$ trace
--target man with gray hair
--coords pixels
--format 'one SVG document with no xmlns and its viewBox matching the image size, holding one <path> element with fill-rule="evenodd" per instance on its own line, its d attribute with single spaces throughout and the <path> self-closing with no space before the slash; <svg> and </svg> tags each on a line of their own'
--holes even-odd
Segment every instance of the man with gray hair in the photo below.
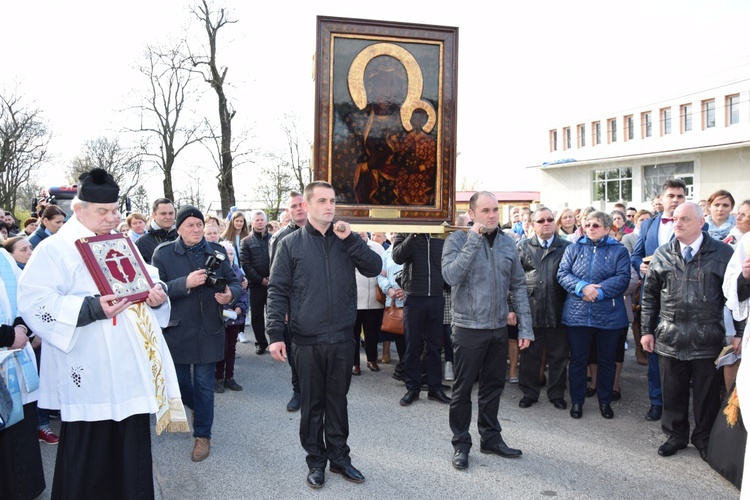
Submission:
<svg viewBox="0 0 750 500">
<path fill-rule="evenodd" d="M 674 239 L 657 249 L 646 273 L 642 299 L 642 345 L 645 351 L 658 353 L 664 406 L 661 427 L 669 439 L 659 447 L 658 454 L 664 457 L 671 456 L 691 442 L 698 450 L 702 459 L 706 460 L 710 433 L 720 407 L 720 385 L 714 361 L 725 344 L 723 279 L 727 265 L 733 254 L 731 247 L 712 238 L 702 230 L 704 222 L 702 209 L 695 203 L 683 203 L 674 210 Z M 691 381 L 695 426 L 690 437 L 689 410 Z"/>
<path fill-rule="evenodd" d="M 256 341 L 256 354 L 260 355 L 264 354 L 268 346 L 265 330 L 265 308 L 267 301 L 267 290 L 270 273 L 270 263 L 269 244 L 270 236 L 267 230 L 267 215 L 261 210 L 256 210 L 251 213 L 250 220 L 252 231 L 250 235 L 242 239 L 240 246 L 240 260 L 241 266 L 249 283 L 251 324 Z"/>
</svg>

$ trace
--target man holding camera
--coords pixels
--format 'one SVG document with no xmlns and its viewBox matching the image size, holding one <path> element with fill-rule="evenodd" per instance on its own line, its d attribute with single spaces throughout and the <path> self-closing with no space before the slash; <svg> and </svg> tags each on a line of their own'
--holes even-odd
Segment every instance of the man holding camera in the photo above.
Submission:
<svg viewBox="0 0 750 500">
<path fill-rule="evenodd" d="M 176 229 L 179 236 L 175 241 L 163 244 L 154 251 L 152 263 L 159 271 L 160 277 L 168 286 L 168 292 L 172 307 L 169 325 L 162 331 L 174 360 L 183 403 L 193 410 L 195 442 L 191 459 L 196 462 L 203 460 L 209 456 L 211 431 L 214 414 L 214 375 L 215 363 L 223 359 L 225 338 L 222 314 L 223 305 L 233 303 L 240 296 L 242 289 L 221 245 L 206 241 L 203 235 L 204 216 L 197 208 L 188 205 L 180 208 L 176 216 Z"/>
</svg>

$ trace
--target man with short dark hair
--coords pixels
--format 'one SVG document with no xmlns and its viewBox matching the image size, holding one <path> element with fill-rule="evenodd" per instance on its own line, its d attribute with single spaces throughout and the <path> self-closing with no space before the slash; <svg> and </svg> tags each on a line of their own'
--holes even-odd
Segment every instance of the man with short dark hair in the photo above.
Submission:
<svg viewBox="0 0 750 500">
<path fill-rule="evenodd" d="M 378 276 L 383 262 L 343 221 L 333 222 L 337 195 L 329 182 L 315 181 L 305 187 L 304 207 L 309 217 L 304 227 L 288 235 L 281 241 L 274 257 L 268 296 L 267 331 L 271 342 L 270 351 L 274 359 L 284 362 L 287 357 L 284 335 L 287 316 L 292 337 L 294 359 L 300 378 L 301 402 L 300 437 L 309 469 L 306 481 L 311 488 L 320 488 L 325 484 L 325 465 L 330 462 L 330 471 L 341 475 L 350 482 L 361 483 L 366 479 L 351 463 L 347 441 L 349 433 L 347 395 L 351 380 L 352 355 L 354 347 L 352 331 L 356 316 L 356 292 L 355 269 L 367 277 Z"/>
<path fill-rule="evenodd" d="M 135 243 L 140 251 L 142 256 L 147 263 L 151 263 L 152 256 L 157 246 L 165 242 L 174 241 L 178 236 L 177 232 L 174 228 L 175 218 L 175 210 L 172 201 L 166 198 L 159 198 L 153 202 L 152 208 L 151 221 L 145 234 L 138 238 Z"/>
<path fill-rule="evenodd" d="M 470 432 L 472 409 L 471 395 L 475 381 L 479 378 L 478 399 L 478 428 L 481 438 L 479 451 L 508 458 L 521 457 L 522 451 L 508 447 L 502 437 L 498 415 L 499 401 L 505 385 L 505 363 L 508 353 L 508 320 L 510 315 L 508 297 L 512 299 L 519 328 L 519 349 L 526 349 L 534 338 L 525 276 L 514 241 L 498 228 L 499 212 L 497 199 L 491 192 L 481 191 L 471 196 L 469 213 L 474 221 L 470 231 L 456 231 L 447 238 L 442 255 L 442 274 L 451 288 L 451 304 L 455 366 L 454 370 L 455 378 L 449 416 L 454 452 L 452 462 L 453 467 L 460 470 L 468 468 L 468 456 L 472 443 Z"/>
<path fill-rule="evenodd" d="M 674 210 L 674 240 L 657 248 L 646 274 L 642 302 L 642 333 L 641 342 L 645 351 L 658 354 L 664 401 L 662 428 L 669 439 L 658 448 L 658 454 L 665 457 L 673 455 L 690 442 L 697 448 L 702 459 L 707 460 L 709 436 L 720 407 L 720 384 L 714 361 L 725 344 L 723 277 L 733 253 L 731 247 L 710 237 L 703 229 L 704 222 L 702 209 L 695 203 L 683 203 Z M 689 406 L 692 393 L 695 426 L 690 437 Z"/>
<path fill-rule="evenodd" d="M 291 191 L 288 196 L 285 212 L 289 221 L 287 225 L 275 233 L 271 238 L 269 243 L 270 263 L 272 269 L 273 262 L 278 244 L 284 238 L 305 225 L 307 221 L 307 212 L 303 203 L 304 199 L 301 193 L 295 191 Z M 284 340 L 287 352 L 288 361 L 291 369 L 293 394 L 287 405 L 287 411 L 293 412 L 300 410 L 300 392 L 299 379 L 295 363 L 293 362 L 292 341 L 287 321 L 284 331 Z"/>
<path fill-rule="evenodd" d="M 267 216 L 262 210 L 255 210 L 251 216 L 251 234 L 241 240 L 240 247 L 240 263 L 249 283 L 251 323 L 256 342 L 256 354 L 260 355 L 264 354 L 268 346 L 265 330 L 265 308 L 267 301 L 267 288 L 269 283 L 270 267 L 270 261 L 269 244 L 270 236 L 267 230 Z"/>
</svg>

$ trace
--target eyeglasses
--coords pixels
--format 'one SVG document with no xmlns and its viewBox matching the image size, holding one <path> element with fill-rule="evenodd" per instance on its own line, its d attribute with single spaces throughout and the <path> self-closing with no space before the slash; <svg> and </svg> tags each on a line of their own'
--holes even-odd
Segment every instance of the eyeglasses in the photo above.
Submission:
<svg viewBox="0 0 750 500">
<path fill-rule="evenodd" d="M 535 221 L 535 223 L 540 224 L 548 223 L 552 223 L 554 222 L 554 218 L 545 218 L 547 219 L 542 218 L 544 219 L 539 219 Z"/>
<path fill-rule="evenodd" d="M 603 226 L 597 223 L 589 223 L 585 224 L 585 226 L 586 229 L 592 228 L 593 229 L 597 229 L 603 227 Z"/>
<path fill-rule="evenodd" d="M 635 214 L 629 214 L 631 215 L 627 215 L 628 220 L 629 219 L 633 219 L 635 218 Z"/>
</svg>

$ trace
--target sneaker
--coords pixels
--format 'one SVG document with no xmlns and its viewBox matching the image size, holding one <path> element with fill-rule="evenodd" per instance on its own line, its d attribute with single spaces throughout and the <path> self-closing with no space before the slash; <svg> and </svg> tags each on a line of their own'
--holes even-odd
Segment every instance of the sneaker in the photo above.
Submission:
<svg viewBox="0 0 750 500">
<path fill-rule="evenodd" d="M 454 379 L 453 363 L 451 362 L 446 362 L 445 365 L 445 369 L 444 380 L 449 381 L 453 381 Z"/>
<path fill-rule="evenodd" d="M 230 379 L 225 379 L 223 384 L 224 388 L 234 391 L 241 391 L 244 389 L 238 384 L 237 384 L 233 378 L 228 378 Z"/>
<path fill-rule="evenodd" d="M 224 380 L 220 379 L 216 379 L 218 380 L 215 380 L 214 392 L 220 394 L 225 392 Z"/>
<path fill-rule="evenodd" d="M 54 433 L 51 429 L 48 428 L 44 429 L 38 429 L 38 440 L 47 444 L 52 445 L 57 445 L 59 441 L 59 436 Z"/>
<path fill-rule="evenodd" d="M 244 343 L 249 343 L 249 341 L 245 335 L 245 333 L 244 332 L 240 332 L 238 336 L 238 338 L 239 342 Z"/>
</svg>

